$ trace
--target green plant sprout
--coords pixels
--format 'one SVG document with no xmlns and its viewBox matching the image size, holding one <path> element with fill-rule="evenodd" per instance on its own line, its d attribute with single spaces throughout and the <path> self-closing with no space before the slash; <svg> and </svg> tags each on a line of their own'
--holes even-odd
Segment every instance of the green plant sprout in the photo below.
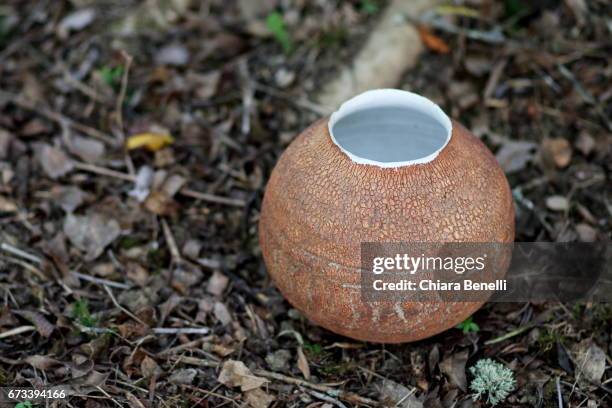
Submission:
<svg viewBox="0 0 612 408">
<path fill-rule="evenodd" d="M 480 329 L 478 324 L 473 321 L 473 317 L 470 316 L 465 320 L 463 322 L 456 326 L 456 328 L 462 330 L 464 334 L 467 334 L 473 332 L 478 332 Z"/>
<path fill-rule="evenodd" d="M 372 15 L 373 14 L 377 13 L 379 11 L 379 7 L 378 6 L 374 1 L 370 0 L 362 0 L 360 3 L 360 9 L 363 13 Z"/>
<path fill-rule="evenodd" d="M 15 405 L 15 408 L 32 408 L 33 406 L 31 402 L 30 401 L 26 401 L 24 402 L 20 402 Z"/>
<path fill-rule="evenodd" d="M 91 314 L 89 310 L 88 305 L 87 299 L 79 299 L 72 304 L 72 317 L 78 320 L 80 324 L 86 327 L 94 327 L 96 322 L 94 317 Z"/>
<path fill-rule="evenodd" d="M 515 389 L 516 385 L 513 372 L 505 366 L 490 359 L 481 359 L 472 367 L 469 370 L 474 377 L 469 387 L 474 393 L 472 397 L 474 401 L 481 399 L 486 394 L 487 398 L 487 402 L 494 406 L 506 399 L 509 394 Z"/>
<path fill-rule="evenodd" d="M 293 49 L 293 44 L 291 40 L 290 36 L 286 28 L 281 14 L 275 11 L 271 13 L 267 16 L 266 23 L 268 30 L 272 33 L 274 37 L 281 45 L 285 53 L 289 54 Z"/>
<path fill-rule="evenodd" d="M 123 67 L 121 66 L 114 67 L 112 68 L 108 66 L 104 66 L 97 71 L 105 84 L 112 87 L 116 85 L 119 81 L 123 74 Z"/>
</svg>

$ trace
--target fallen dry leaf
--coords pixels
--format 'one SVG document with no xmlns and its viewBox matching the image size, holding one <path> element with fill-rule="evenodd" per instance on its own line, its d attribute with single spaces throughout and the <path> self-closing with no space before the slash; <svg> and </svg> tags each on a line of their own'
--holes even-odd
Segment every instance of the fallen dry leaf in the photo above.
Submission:
<svg viewBox="0 0 612 408">
<path fill-rule="evenodd" d="M 582 376 L 592 383 L 596 384 L 600 384 L 606 368 L 606 355 L 603 350 L 590 340 L 586 339 L 574 347 L 573 354 L 576 370 Z"/>
<path fill-rule="evenodd" d="M 297 362 L 298 368 L 306 380 L 310 380 L 310 370 L 308 361 L 305 355 L 301 346 L 300 346 L 297 351 Z"/>
<path fill-rule="evenodd" d="M 427 48 L 435 52 L 442 54 L 446 54 L 450 52 L 450 48 L 444 40 L 434 34 L 426 27 L 422 25 L 418 25 L 418 30 L 422 41 Z"/>
<path fill-rule="evenodd" d="M 255 408 L 267 408 L 275 399 L 275 397 L 258 388 L 256 389 L 245 392 L 244 396 L 246 401 L 250 407 Z"/>
<path fill-rule="evenodd" d="M 65 234 L 74 246 L 86 252 L 85 259 L 90 261 L 101 255 L 106 246 L 112 243 L 119 235 L 121 231 L 120 227 L 117 221 L 96 213 L 84 216 L 76 216 L 69 213 L 65 219 L 63 229 Z"/>
<path fill-rule="evenodd" d="M 547 162 L 552 163 L 559 168 L 563 168 L 568 166 L 572 157 L 572 149 L 570 143 L 566 139 L 560 138 L 548 138 L 543 140 L 541 147 L 542 159 Z"/>
<path fill-rule="evenodd" d="M 219 382 L 229 387 L 239 387 L 243 392 L 256 389 L 260 387 L 268 381 L 264 378 L 253 375 L 243 362 L 235 360 L 228 360 L 223 364 L 222 369 L 218 377 Z"/>
<path fill-rule="evenodd" d="M 56 327 L 48 321 L 42 314 L 37 312 L 25 310 L 14 310 L 13 313 L 22 317 L 29 321 L 33 324 L 40 335 L 44 337 L 48 337 L 52 334 Z"/>
<path fill-rule="evenodd" d="M 168 380 L 170 382 L 174 384 L 183 385 L 191 385 L 197 374 L 197 370 L 192 368 L 186 369 L 180 369 L 172 373 Z"/>
<path fill-rule="evenodd" d="M 174 139 L 171 135 L 163 133 L 156 133 L 148 132 L 133 135 L 128 138 L 126 142 L 126 146 L 127 150 L 131 150 L 140 148 L 144 148 L 150 151 L 154 152 L 161 149 L 166 146 L 173 143 Z"/>
<path fill-rule="evenodd" d="M 206 288 L 207 292 L 213 295 L 218 296 L 222 295 L 230 280 L 223 274 L 221 272 L 215 271 L 209 280 Z"/>
<path fill-rule="evenodd" d="M 550 209 L 554 211 L 558 211 L 560 212 L 567 211 L 569 208 L 569 201 L 565 197 L 558 195 L 554 195 L 556 196 L 551 196 L 546 198 L 546 206 Z"/>
<path fill-rule="evenodd" d="M 0 213 L 13 213 L 18 211 L 18 206 L 11 200 L 2 196 L 0 196 Z"/>
<path fill-rule="evenodd" d="M 63 363 L 55 359 L 48 356 L 38 355 L 32 355 L 25 358 L 24 361 L 30 365 L 35 368 L 43 371 L 59 365 L 62 365 Z"/>
<path fill-rule="evenodd" d="M 385 405 L 386 406 L 404 408 L 423 408 L 423 403 L 418 400 L 410 389 L 403 385 L 394 381 L 385 378 L 377 387 L 380 394 L 380 398 Z"/>
<path fill-rule="evenodd" d="M 464 349 L 464 351 L 453 354 L 442 361 L 439 365 L 440 371 L 448 377 L 451 383 L 455 385 L 465 392 L 467 388 L 467 382 L 465 368 L 468 356 L 468 351 Z"/>
<path fill-rule="evenodd" d="M 34 147 L 37 159 L 45 172 L 50 178 L 55 179 L 63 176 L 72 171 L 74 165 L 72 160 L 61 150 L 44 143 L 40 143 Z"/>
<path fill-rule="evenodd" d="M 79 136 L 73 136 L 68 145 L 68 150 L 73 154 L 77 156 L 86 162 L 94 163 L 100 159 L 105 153 L 105 147 L 103 143 L 97 140 L 91 138 Z"/>
<path fill-rule="evenodd" d="M 506 141 L 496 154 L 496 158 L 505 173 L 511 173 L 519 171 L 525 168 L 528 163 L 533 160 L 537 146 L 536 143 L 524 141 Z"/>
</svg>

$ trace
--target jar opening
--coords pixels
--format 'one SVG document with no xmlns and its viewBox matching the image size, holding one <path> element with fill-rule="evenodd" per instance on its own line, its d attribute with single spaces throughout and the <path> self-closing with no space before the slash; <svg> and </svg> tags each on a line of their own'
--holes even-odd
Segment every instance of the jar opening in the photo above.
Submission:
<svg viewBox="0 0 612 408">
<path fill-rule="evenodd" d="M 337 112 L 333 113 L 328 124 L 329 132 L 333 142 L 356 163 L 373 165 L 386 168 L 392 168 L 431 162 L 449 142 L 452 134 L 452 122 L 440 107 L 430 100 L 414 93 L 393 89 L 379 89 L 365 92 L 343 103 Z"/>
</svg>

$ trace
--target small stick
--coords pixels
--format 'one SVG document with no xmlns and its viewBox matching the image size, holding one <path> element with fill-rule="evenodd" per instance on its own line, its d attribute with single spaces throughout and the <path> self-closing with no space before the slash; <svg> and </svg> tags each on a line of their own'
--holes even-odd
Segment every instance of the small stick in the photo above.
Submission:
<svg viewBox="0 0 612 408">
<path fill-rule="evenodd" d="M 122 50 L 121 54 L 125 61 L 124 69 L 121 81 L 121 86 L 119 96 L 117 99 L 116 106 L 117 122 L 120 133 L 121 138 L 120 142 L 122 143 L 125 141 L 125 137 L 123 123 L 123 117 L 122 113 L 123 107 L 123 102 L 124 102 L 127 90 L 127 85 L 129 72 L 132 62 L 132 57 L 126 52 Z"/>
<path fill-rule="evenodd" d="M 72 274 L 78 278 L 87 281 L 99 284 L 99 285 L 112 287 L 120 289 L 130 289 L 131 287 L 130 285 L 101 278 L 98 278 L 80 273 L 73 270 Z"/>
<path fill-rule="evenodd" d="M 0 333 L 0 339 L 1 339 L 21 334 L 27 332 L 36 330 L 37 329 L 33 326 L 20 326 Z"/>
<path fill-rule="evenodd" d="M 38 107 L 21 97 L 11 93 L 0 91 L 0 99 L 5 99 L 24 109 L 31 111 L 48 119 L 60 125 L 61 126 L 66 125 L 90 136 L 101 140 L 111 146 L 116 146 L 117 142 L 110 136 L 105 133 L 93 128 L 77 122 L 69 118 L 58 112 L 56 112 L 44 107 Z"/>
<path fill-rule="evenodd" d="M 563 408 L 563 401 L 560 386 L 560 378 L 558 377 L 556 377 L 556 386 L 558 398 L 558 406 L 559 408 Z"/>
<path fill-rule="evenodd" d="M 163 232 L 169 249 L 173 260 L 175 264 L 179 264 L 183 261 L 179 251 L 175 240 L 171 230 L 166 220 L 163 217 L 161 220 Z"/>
<path fill-rule="evenodd" d="M 243 207 L 247 205 L 244 200 L 225 197 L 207 193 L 200 192 L 186 188 L 183 188 L 178 192 L 184 196 L 209 202 L 239 207 Z M 92 173 L 115 178 L 127 181 L 135 181 L 136 177 L 129 174 L 82 162 L 74 161 L 74 168 Z"/>
<path fill-rule="evenodd" d="M 131 312 L 119 304 L 117 300 L 115 298 L 110 288 L 106 285 L 102 285 L 105 290 L 111 299 L 114 305 L 122 311 L 127 315 L 138 322 L 146 327 L 148 327 L 148 325 Z"/>
<path fill-rule="evenodd" d="M 346 408 L 346 406 L 336 399 L 319 392 L 312 390 L 302 390 L 321 400 L 337 406 L 341 408 Z"/>
<path fill-rule="evenodd" d="M 246 206 L 245 200 L 224 197 L 207 193 L 204 193 L 185 188 L 184 188 L 179 191 L 179 193 L 185 196 L 197 199 L 204 201 L 238 207 L 242 207 Z"/>
<path fill-rule="evenodd" d="M 486 345 L 490 345 L 498 343 L 511 338 L 520 334 L 530 329 L 534 326 L 533 324 L 529 324 L 524 326 L 523 326 L 516 329 L 496 338 L 492 339 L 489 340 L 484 343 Z"/>
<path fill-rule="evenodd" d="M 272 372 L 265 370 L 254 370 L 253 374 L 263 377 L 280 381 L 291 384 L 304 386 L 314 390 L 319 391 L 331 396 L 337 397 L 348 402 L 371 406 L 380 406 L 378 402 L 368 398 L 359 396 L 359 395 L 341 390 L 339 390 L 323 385 L 311 383 L 307 381 Z"/>
<path fill-rule="evenodd" d="M 41 264 L 43 262 L 40 258 L 30 254 L 11 245 L 7 243 L 3 242 L 4 243 L 0 243 L 0 249 L 19 257 L 23 258 L 37 264 Z"/>
<path fill-rule="evenodd" d="M 151 329 L 154 334 L 207 334 L 210 332 L 210 328 L 204 327 L 195 327 L 173 328 L 166 328 L 159 327 Z"/>
<path fill-rule="evenodd" d="M 213 336 L 209 336 L 205 337 L 201 337 L 192 341 L 170 348 L 157 353 L 156 357 L 163 357 L 171 354 L 175 354 L 189 348 L 198 346 L 202 343 L 211 340 Z"/>
</svg>

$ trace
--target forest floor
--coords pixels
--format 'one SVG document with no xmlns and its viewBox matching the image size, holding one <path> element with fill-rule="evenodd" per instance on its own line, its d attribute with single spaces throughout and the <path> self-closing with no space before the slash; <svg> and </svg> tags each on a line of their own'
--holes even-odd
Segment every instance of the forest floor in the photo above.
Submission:
<svg viewBox="0 0 612 408">
<path fill-rule="evenodd" d="M 319 88 L 357 52 L 385 6 L 380 1 L 211 1 L 161 0 L 143 3 L 41 0 L 2 2 L 0 15 L 0 386 L 60 385 L 72 393 L 67 406 L 322 407 L 338 406 L 467 407 L 487 405 L 471 399 L 469 367 L 488 356 L 512 368 L 518 387 L 500 406 L 573 407 L 612 407 L 612 306 L 599 303 L 486 304 L 467 324 L 422 341 L 401 345 L 365 344 L 341 337 L 311 324 L 283 299 L 267 277 L 257 239 L 257 224 L 265 183 L 280 153 L 298 133 L 322 115 L 314 99 Z M 398 86 L 429 97 L 491 147 L 506 172 L 515 196 L 518 241 L 587 242 L 612 238 L 612 64 L 612 9 L 608 0 L 524 1 L 469 0 L 463 5 L 431 8 L 443 26 L 420 28 L 427 50 Z"/>
</svg>

